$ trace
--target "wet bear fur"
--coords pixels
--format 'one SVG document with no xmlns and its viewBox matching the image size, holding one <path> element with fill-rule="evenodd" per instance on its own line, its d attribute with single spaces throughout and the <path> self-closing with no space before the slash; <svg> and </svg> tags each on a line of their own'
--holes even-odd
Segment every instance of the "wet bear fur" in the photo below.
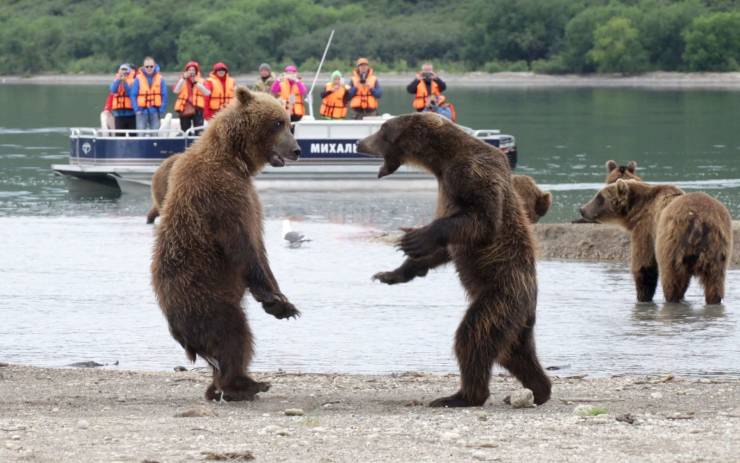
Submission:
<svg viewBox="0 0 740 463">
<path fill-rule="evenodd" d="M 724 205 L 712 197 L 702 192 L 685 193 L 677 187 L 669 185 L 649 185 L 638 181 L 621 179 L 598 192 L 592 200 L 580 209 L 585 218 L 604 223 L 617 223 L 631 232 L 631 270 L 636 286 L 638 302 L 652 302 L 659 276 L 665 297 L 668 302 L 680 302 L 684 296 L 692 276 L 697 276 L 703 286 L 706 304 L 719 304 L 724 297 L 724 285 L 726 272 L 732 252 L 732 234 L 730 213 Z"/>
<path fill-rule="evenodd" d="M 159 215 L 163 207 L 164 201 L 168 187 L 169 179 L 169 175 L 175 162 L 181 157 L 181 154 L 176 154 L 169 157 L 163 161 L 155 172 L 152 178 L 151 191 L 152 206 L 147 215 L 147 224 L 152 224 Z"/>
<path fill-rule="evenodd" d="M 530 223 L 537 223 L 541 217 L 545 215 L 549 209 L 552 203 L 552 194 L 549 192 L 543 192 L 537 185 L 532 177 L 525 175 L 512 175 L 512 182 L 515 192 L 521 201 L 521 204 L 525 211 Z"/>
<path fill-rule="evenodd" d="M 532 390 L 537 404 L 545 403 L 550 397 L 551 383 L 537 359 L 534 336 L 537 284 L 535 264 L 535 245 L 528 218 L 521 207 L 512 185 L 510 168 L 506 156 L 495 148 L 469 135 L 452 123 L 433 113 L 420 113 L 396 117 L 384 123 L 379 131 L 359 142 L 358 150 L 385 158 L 378 177 L 389 175 L 406 163 L 431 172 L 438 180 L 438 201 L 435 220 L 422 228 L 408 229 L 397 245 L 408 257 L 397 270 L 377 273 L 374 278 L 386 284 L 404 283 L 452 260 L 471 303 L 455 335 L 455 351 L 461 372 L 461 388 L 456 394 L 431 401 L 430 406 L 439 407 L 481 406 L 488 399 L 492 365 L 496 362 L 508 369 L 526 387 Z"/>
<path fill-rule="evenodd" d="M 183 347 L 192 362 L 199 355 L 213 367 L 213 380 L 205 395 L 207 399 L 250 400 L 259 392 L 268 390 L 270 384 L 254 381 L 246 372 L 253 354 L 253 338 L 240 302 L 248 289 L 266 312 L 280 319 L 298 316 L 299 312 L 282 293 L 270 268 L 263 242 L 262 209 L 252 179 L 267 163 L 280 168 L 286 159 L 297 159 L 298 146 L 290 131 L 290 122 L 282 106 L 272 96 L 252 93 L 240 86 L 233 102 L 213 119 L 204 133 L 175 163 L 169 177 L 169 189 L 157 230 L 151 272 L 155 293 L 172 335 Z"/>
</svg>

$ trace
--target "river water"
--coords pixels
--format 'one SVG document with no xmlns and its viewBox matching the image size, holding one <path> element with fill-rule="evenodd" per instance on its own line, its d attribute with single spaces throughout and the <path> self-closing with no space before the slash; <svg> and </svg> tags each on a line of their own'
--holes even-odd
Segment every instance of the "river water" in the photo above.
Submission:
<svg viewBox="0 0 740 463">
<path fill-rule="evenodd" d="M 151 290 L 148 274 L 154 228 L 143 223 L 149 200 L 126 196 L 78 197 L 69 193 L 64 180 L 52 174 L 48 165 L 67 159 L 67 127 L 95 125 L 105 92 L 98 87 L 0 86 L 0 104 L 13 110 L 0 113 L 0 319 L 0 361 L 56 366 L 87 360 L 118 364 L 121 369 L 166 369 L 185 362 L 183 351 L 170 337 Z M 249 297 L 244 300 L 257 340 L 256 370 L 377 373 L 408 370 L 456 372 L 452 346 L 453 333 L 467 304 L 453 269 L 445 268 L 409 284 L 389 287 L 370 281 L 372 273 L 396 267 L 403 257 L 390 246 L 365 239 L 369 234 L 426 222 L 433 211 L 433 193 L 277 192 L 263 193 L 266 216 L 266 240 L 271 263 L 285 293 L 304 313 L 299 320 L 279 321 L 268 316 Z M 602 179 L 605 160 L 637 160 L 646 180 L 678 183 L 682 188 L 708 191 L 726 203 L 736 218 L 740 215 L 740 138 L 733 111 L 740 106 L 740 93 L 700 91 L 685 92 L 607 89 L 529 90 L 450 90 L 450 99 L 457 104 L 461 123 L 476 128 L 498 128 L 517 137 L 520 153 L 519 171 L 533 176 L 555 195 L 555 208 L 544 218 L 552 223 L 574 219 L 576 206 L 592 195 Z M 723 306 L 704 306 L 701 289 L 694 282 L 684 304 L 665 304 L 659 289 L 655 304 L 635 304 L 635 291 L 625 264 L 545 261 L 538 263 L 539 289 L 537 344 L 543 364 L 560 368 L 561 374 L 678 373 L 701 375 L 740 375 L 740 271 L 729 272 L 727 300 Z M 287 249 L 281 238 L 281 220 L 288 217 L 314 240 L 299 249 Z M 402 113 L 409 101 L 400 89 L 386 88 L 383 110 Z"/>
</svg>

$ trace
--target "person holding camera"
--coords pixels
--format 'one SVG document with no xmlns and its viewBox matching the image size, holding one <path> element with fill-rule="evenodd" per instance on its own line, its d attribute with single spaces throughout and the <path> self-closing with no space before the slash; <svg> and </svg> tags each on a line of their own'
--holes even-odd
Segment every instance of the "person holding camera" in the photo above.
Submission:
<svg viewBox="0 0 740 463">
<path fill-rule="evenodd" d="M 136 130 L 158 130 L 160 127 L 160 117 L 165 113 L 167 105 L 167 88 L 164 79 L 160 73 L 160 69 L 152 57 L 146 57 L 140 72 L 134 80 L 131 93 L 131 99 L 136 115 Z"/>
<path fill-rule="evenodd" d="M 304 100 L 307 90 L 301 76 L 298 73 L 297 67 L 293 65 L 289 65 L 284 68 L 284 72 L 280 78 L 274 82 L 271 89 L 271 93 L 282 103 L 292 122 L 300 121 L 305 113 Z"/>
<path fill-rule="evenodd" d="M 352 83 L 349 91 L 350 105 L 354 112 L 353 119 L 362 119 L 366 116 L 377 115 L 378 101 L 382 95 L 382 91 L 378 79 L 375 77 L 373 69 L 369 67 L 369 62 L 367 58 L 359 58 L 356 63 L 356 68 L 353 70 Z"/>
<path fill-rule="evenodd" d="M 174 107 L 175 110 L 179 115 L 181 130 L 184 132 L 193 127 L 200 127 L 204 125 L 204 119 L 205 97 L 210 96 L 211 92 L 204 85 L 201 76 L 199 63 L 196 61 L 189 61 L 186 65 L 183 73 L 173 89 L 174 93 L 178 95 Z"/>
<path fill-rule="evenodd" d="M 407 92 L 415 95 L 412 105 L 417 112 L 421 112 L 425 110 L 430 110 L 430 106 L 446 89 L 446 83 L 433 71 L 433 67 L 431 63 L 423 63 L 420 72 L 416 73 L 416 77 L 407 87 Z M 437 98 L 430 98 L 433 96 Z"/>
<path fill-rule="evenodd" d="M 320 111 L 321 116 L 325 119 L 345 119 L 347 112 L 347 104 L 349 101 L 349 86 L 344 84 L 342 75 L 339 70 L 335 70 L 331 75 L 331 81 L 325 85 L 325 90 L 321 93 L 322 101 Z"/>
<path fill-rule="evenodd" d="M 235 81 L 229 74 L 228 66 L 222 62 L 217 62 L 212 66 L 212 70 L 207 81 L 203 85 L 209 90 L 210 94 L 206 99 L 204 114 L 206 120 L 210 120 L 215 114 L 232 101 L 235 95 Z"/>
<path fill-rule="evenodd" d="M 121 64 L 109 89 L 110 105 L 110 110 L 113 116 L 115 130 L 136 130 L 136 118 L 131 99 L 131 93 L 134 81 L 135 73 L 132 68 L 128 63 Z M 118 132 L 116 136 L 124 136 L 124 133 Z"/>
<path fill-rule="evenodd" d="M 271 67 L 268 63 L 261 63 L 258 69 L 259 76 L 252 89 L 259 92 L 267 93 L 271 93 L 272 86 L 277 79 L 274 73 L 272 72 Z"/>
</svg>

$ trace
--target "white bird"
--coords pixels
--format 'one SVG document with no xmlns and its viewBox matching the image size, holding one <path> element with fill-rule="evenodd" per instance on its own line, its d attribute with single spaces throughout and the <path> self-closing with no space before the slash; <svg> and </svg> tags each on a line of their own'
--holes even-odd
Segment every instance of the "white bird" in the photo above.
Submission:
<svg viewBox="0 0 740 463">
<path fill-rule="evenodd" d="M 300 232 L 292 230 L 290 221 L 286 218 L 282 223 L 282 232 L 286 241 L 288 241 L 289 247 L 294 248 L 301 247 L 302 243 L 311 241 L 310 239 L 306 238 L 304 234 Z"/>
</svg>

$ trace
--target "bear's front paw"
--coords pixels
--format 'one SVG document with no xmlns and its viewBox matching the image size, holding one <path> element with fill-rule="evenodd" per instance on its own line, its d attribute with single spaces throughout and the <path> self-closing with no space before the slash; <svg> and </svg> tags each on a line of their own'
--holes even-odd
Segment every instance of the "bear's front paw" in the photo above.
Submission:
<svg viewBox="0 0 740 463">
<path fill-rule="evenodd" d="M 373 275 L 372 279 L 376 280 L 389 285 L 408 282 L 411 278 L 407 278 L 398 271 L 389 271 L 385 272 L 379 272 Z"/>
<path fill-rule="evenodd" d="M 398 247 L 408 256 L 414 258 L 419 258 L 427 256 L 436 251 L 440 247 L 436 239 L 430 232 L 428 228 L 421 228 L 406 232 L 399 242 Z"/>
<path fill-rule="evenodd" d="M 276 295 L 273 300 L 262 304 L 266 313 L 270 314 L 279 319 L 299 317 L 301 314 L 299 310 L 282 295 Z"/>
</svg>

